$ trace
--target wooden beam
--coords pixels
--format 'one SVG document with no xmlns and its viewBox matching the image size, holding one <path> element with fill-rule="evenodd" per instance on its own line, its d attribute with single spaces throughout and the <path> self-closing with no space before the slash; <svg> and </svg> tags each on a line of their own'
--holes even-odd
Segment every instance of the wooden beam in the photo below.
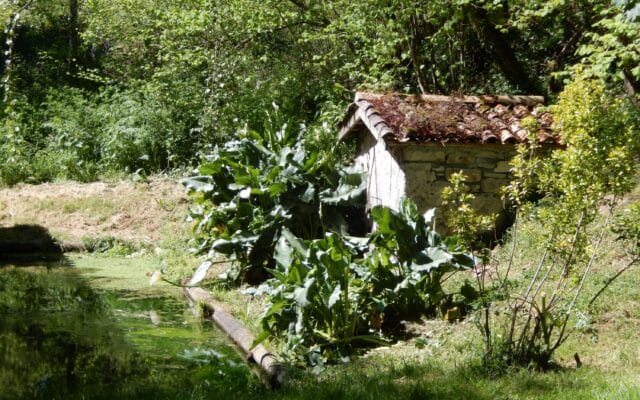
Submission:
<svg viewBox="0 0 640 400">
<path fill-rule="evenodd" d="M 252 348 L 254 338 L 247 328 L 243 326 L 241 322 L 234 318 L 224 305 L 214 300 L 209 292 L 201 288 L 191 288 L 185 287 L 183 291 L 188 300 L 192 305 L 201 304 L 212 314 L 211 318 L 216 324 L 237 346 L 246 356 L 248 360 L 254 362 L 266 375 L 269 379 L 271 385 L 276 386 L 280 386 L 284 382 L 286 371 L 283 365 L 278 362 L 273 353 L 260 344 Z"/>
</svg>

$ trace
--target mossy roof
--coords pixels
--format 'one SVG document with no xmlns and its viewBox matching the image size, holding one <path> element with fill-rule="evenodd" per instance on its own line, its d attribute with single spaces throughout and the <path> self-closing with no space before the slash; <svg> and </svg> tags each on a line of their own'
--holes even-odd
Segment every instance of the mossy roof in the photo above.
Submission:
<svg viewBox="0 0 640 400">
<path fill-rule="evenodd" d="M 341 126 L 340 136 L 341 140 L 360 130 L 363 125 L 378 139 L 382 138 L 400 143 L 411 142 L 419 143 L 428 142 L 453 143 L 522 143 L 533 137 L 541 143 L 552 144 L 559 144 L 560 139 L 552 130 L 552 115 L 542 108 L 543 98 L 539 96 L 467 96 L 407 95 L 394 93 L 380 94 L 358 92 L 353 103 L 349 108 Z"/>
</svg>

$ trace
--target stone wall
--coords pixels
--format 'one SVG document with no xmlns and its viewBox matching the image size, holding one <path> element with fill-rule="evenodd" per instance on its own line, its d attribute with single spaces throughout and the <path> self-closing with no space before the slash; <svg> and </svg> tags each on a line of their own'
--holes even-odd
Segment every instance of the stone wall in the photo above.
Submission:
<svg viewBox="0 0 640 400">
<path fill-rule="evenodd" d="M 422 144 L 410 143 L 390 147 L 398 160 L 405 176 L 405 195 L 415 201 L 421 211 L 441 205 L 441 193 L 443 188 L 449 185 L 448 178 L 452 173 L 462 171 L 467 177 L 467 182 L 472 192 L 476 197 L 472 203 L 475 208 L 485 213 L 497 213 L 499 217 L 497 226 L 500 230 L 510 223 L 501 196 L 501 188 L 510 182 L 510 160 L 515 154 L 515 144 L 452 144 L 432 143 Z"/>
</svg>

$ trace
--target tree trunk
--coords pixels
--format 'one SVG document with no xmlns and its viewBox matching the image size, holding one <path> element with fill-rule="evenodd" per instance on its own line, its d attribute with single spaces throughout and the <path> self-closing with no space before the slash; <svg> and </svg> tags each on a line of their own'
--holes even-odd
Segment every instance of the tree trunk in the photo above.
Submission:
<svg viewBox="0 0 640 400">
<path fill-rule="evenodd" d="M 410 53 L 411 61 L 417 82 L 419 88 L 422 94 L 427 93 L 426 86 L 426 76 L 424 73 L 423 63 L 420 57 L 420 53 L 422 42 L 424 37 L 418 25 L 417 17 L 413 16 L 410 19 L 410 35 L 408 41 Z"/>
<path fill-rule="evenodd" d="M 639 105 L 638 96 L 640 92 L 640 81 L 639 83 L 627 68 L 623 68 L 624 84 L 624 88 L 626 92 L 630 97 L 632 101 L 635 105 Z"/>
<path fill-rule="evenodd" d="M 79 45 L 79 38 L 78 15 L 78 0 L 69 0 L 69 47 L 68 70 L 70 74 L 74 74 L 77 70 L 77 61 Z"/>
<path fill-rule="evenodd" d="M 471 5 L 466 7 L 466 14 L 479 36 L 482 43 L 487 49 L 502 72 L 505 77 L 510 83 L 529 94 L 537 94 L 544 95 L 545 91 L 541 85 L 529 74 L 522 64 L 517 58 L 514 51 L 509 44 L 510 38 L 495 28 L 489 19 L 487 12 L 484 8 L 477 6 Z"/>
</svg>

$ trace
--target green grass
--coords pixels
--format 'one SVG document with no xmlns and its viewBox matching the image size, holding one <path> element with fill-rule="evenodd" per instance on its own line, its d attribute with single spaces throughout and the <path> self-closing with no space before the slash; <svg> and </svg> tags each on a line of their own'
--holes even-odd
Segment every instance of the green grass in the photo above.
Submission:
<svg viewBox="0 0 640 400">
<path fill-rule="evenodd" d="M 594 322 L 598 334 L 582 333 L 573 336 L 557 354 L 557 359 L 564 367 L 558 370 L 544 373 L 522 369 L 509 370 L 498 376 L 490 376 L 480 367 L 481 345 L 476 328 L 471 320 L 451 325 L 443 321 L 425 321 L 418 327 L 419 335 L 428 338 L 425 348 L 417 348 L 414 339 L 354 356 L 348 364 L 329 366 L 317 376 L 308 370 L 292 369 L 287 385 L 275 391 L 253 386 L 243 389 L 239 384 L 235 386 L 239 399 L 250 396 L 260 399 L 484 399 L 640 399 L 640 351 L 637 345 L 637 333 L 640 328 L 640 274 L 633 271 L 614 284 L 598 306 Z M 158 268 L 161 257 L 152 255 L 121 257 L 123 256 L 85 255 L 73 255 L 69 260 L 94 287 L 118 292 L 125 298 L 144 292 L 146 296 L 181 296 L 180 289 L 164 284 L 150 287 L 146 273 Z M 250 299 L 238 290 L 213 289 L 214 296 L 225 302 L 248 327 L 256 333 L 262 305 L 260 299 Z M 160 342 L 177 333 L 149 330 Z M 572 355 L 577 352 L 585 365 L 576 370 Z M 181 398 L 191 398 L 187 393 L 181 393 Z M 271 343 L 277 348 L 281 348 L 281 343 Z M 191 382 L 198 382 L 197 376 Z"/>
<path fill-rule="evenodd" d="M 334 367 L 331 371 L 317 377 L 305 376 L 293 381 L 281 394 L 281 398 L 348 399 L 553 399 L 640 399 L 640 382 L 637 376 L 631 373 L 621 374 L 603 374 L 600 370 L 587 367 L 577 371 L 571 370 L 543 373 L 530 372 L 525 370 L 514 371 L 497 378 L 489 378 L 479 369 L 463 365 L 458 366 L 445 364 L 438 360 L 418 355 L 405 359 L 400 358 L 395 355 L 370 358 L 365 362 L 360 360 L 349 366 Z"/>
<path fill-rule="evenodd" d="M 167 284 L 162 284 L 151 286 L 147 274 L 160 268 L 160 260 L 154 256 L 129 256 L 125 257 L 119 256 L 91 254 L 74 254 L 69 257 L 69 261 L 74 267 L 78 268 L 84 277 L 88 279 L 91 285 L 98 288 L 108 290 L 126 290 L 134 293 L 143 289 L 146 295 L 156 295 L 160 296 L 167 295 L 178 296 L 182 295 L 181 289 Z"/>
<path fill-rule="evenodd" d="M 510 369 L 498 375 L 490 375 L 481 367 L 482 345 L 478 331 L 471 318 L 455 325 L 439 320 L 426 321 L 411 327 L 415 334 L 426 339 L 427 346 L 417 348 L 415 338 L 388 347 L 371 350 L 367 353 L 354 355 L 348 364 L 329 366 L 317 376 L 309 370 L 292 368 L 286 386 L 275 391 L 257 386 L 243 387 L 242 376 L 230 382 L 237 398 L 278 399 L 500 399 L 640 399 L 640 350 L 638 333 L 640 329 L 640 274 L 636 267 L 620 277 L 590 309 L 591 329 L 575 333 L 557 353 L 555 359 L 562 367 L 546 373 L 524 369 Z M 165 284 L 150 287 L 147 273 L 159 269 L 164 262 L 169 276 L 175 279 L 186 276 L 198 265 L 200 259 L 187 251 L 187 234 L 174 223 L 162 229 L 163 239 L 140 251 L 115 247 L 103 254 L 77 254 L 69 257 L 70 264 L 77 268 L 93 287 L 115 292 L 124 299 L 160 296 L 170 296 L 181 302 L 181 289 Z M 264 301 L 244 295 L 240 289 L 212 288 L 213 297 L 225 303 L 250 330 L 257 334 Z M 514 259 L 515 277 L 526 277 L 539 254 L 542 241 L 536 223 L 522 223 L 517 236 L 519 250 Z M 591 293 L 624 262 L 624 250 L 613 236 L 606 236 L 603 250 L 594 267 L 594 278 L 585 289 Z M 504 264 L 508 258 L 511 242 L 507 241 L 503 247 L 493 251 L 496 265 Z M 149 329 L 144 335 L 163 341 L 180 332 Z M 208 377 L 192 376 L 190 383 L 201 388 L 206 386 Z M 165 393 L 182 398 L 193 398 L 189 393 L 167 389 Z M 282 341 L 275 340 L 267 345 L 279 352 L 284 347 Z M 174 220 L 174 204 L 160 204 L 161 208 L 169 210 Z M 446 284 L 454 284 L 470 277 L 459 275 Z M 576 369 L 574 353 L 579 355 L 584 366 Z M 631 196 L 640 197 L 639 185 Z M 98 201 L 93 206 L 98 213 L 101 205 Z M 219 265 L 213 275 L 223 270 L 224 265 Z"/>
</svg>

